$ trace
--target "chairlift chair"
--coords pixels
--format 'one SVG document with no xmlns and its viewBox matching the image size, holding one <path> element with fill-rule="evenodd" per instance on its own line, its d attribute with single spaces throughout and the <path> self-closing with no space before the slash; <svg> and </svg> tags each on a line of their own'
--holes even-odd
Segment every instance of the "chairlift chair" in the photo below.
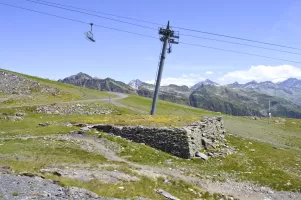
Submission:
<svg viewBox="0 0 301 200">
<path fill-rule="evenodd" d="M 90 23 L 91 27 L 91 30 L 85 33 L 86 39 L 87 39 L 92 42 L 96 42 L 96 40 L 94 38 L 93 32 L 92 31 L 93 23 Z"/>
</svg>

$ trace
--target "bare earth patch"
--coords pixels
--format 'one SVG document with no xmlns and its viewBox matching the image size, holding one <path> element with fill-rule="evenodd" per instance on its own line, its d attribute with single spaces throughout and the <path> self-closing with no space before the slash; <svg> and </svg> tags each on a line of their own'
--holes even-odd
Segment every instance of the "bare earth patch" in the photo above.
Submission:
<svg viewBox="0 0 301 200">
<path fill-rule="evenodd" d="M 43 173 L 50 173 L 67 178 L 71 178 L 74 179 L 81 181 L 88 182 L 93 180 L 97 180 L 102 181 L 106 183 L 128 182 L 132 182 L 139 181 L 140 179 L 134 176 L 129 175 L 123 172 L 117 171 L 118 170 L 110 171 L 102 169 L 94 169 L 74 168 L 67 168 L 63 169 L 53 168 L 47 168 L 39 170 Z"/>
</svg>

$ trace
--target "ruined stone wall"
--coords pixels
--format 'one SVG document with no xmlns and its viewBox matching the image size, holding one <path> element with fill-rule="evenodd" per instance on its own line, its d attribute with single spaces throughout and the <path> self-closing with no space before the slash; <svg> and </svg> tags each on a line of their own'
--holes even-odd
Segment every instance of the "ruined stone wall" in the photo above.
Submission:
<svg viewBox="0 0 301 200">
<path fill-rule="evenodd" d="M 189 158 L 190 156 L 189 151 L 189 147 L 187 133 L 184 129 L 178 128 L 154 128 L 138 126 L 125 126 L 103 125 L 99 125 L 92 127 L 104 132 L 111 133 L 118 136 L 134 141 L 134 142 L 143 143 L 152 147 L 182 158 Z"/>
<path fill-rule="evenodd" d="M 197 121 L 183 128 L 187 131 L 190 154 L 193 158 L 197 152 L 205 152 L 210 153 L 209 156 L 212 156 L 222 154 L 227 152 L 222 152 L 223 148 L 227 147 L 225 143 L 225 135 L 226 133 L 222 119 L 222 117 L 217 117 L 209 118 L 211 117 L 207 117 L 200 121 Z"/>
<path fill-rule="evenodd" d="M 182 158 L 188 158 L 195 157 L 196 153 L 201 151 L 201 149 L 207 150 L 211 149 L 210 153 L 214 153 L 214 149 L 218 146 L 223 145 L 225 133 L 223 122 L 221 117 L 207 117 L 202 120 L 195 122 L 188 126 L 181 128 L 155 128 L 139 126 L 127 126 L 105 125 L 96 125 L 92 127 L 104 132 L 113 134 L 139 143 L 143 143 L 152 147 Z"/>
</svg>

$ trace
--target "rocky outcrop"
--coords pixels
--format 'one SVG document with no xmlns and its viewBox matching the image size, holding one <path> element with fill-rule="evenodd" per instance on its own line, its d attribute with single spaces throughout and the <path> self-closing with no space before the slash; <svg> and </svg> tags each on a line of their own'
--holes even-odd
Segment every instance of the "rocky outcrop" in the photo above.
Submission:
<svg viewBox="0 0 301 200">
<path fill-rule="evenodd" d="M 40 84 L 39 82 L 30 80 L 21 76 L 20 76 L 0 70 L 0 93 L 2 93 L 8 95 L 29 95 L 33 93 L 51 94 L 55 96 L 59 94 L 60 92 L 58 89 L 50 87 L 46 85 Z"/>
<path fill-rule="evenodd" d="M 1 170 L 2 168 L 0 166 L 0 195 L 1 195 L 0 199 L 9 199 L 20 200 L 29 199 L 58 200 L 67 200 L 71 199 L 90 200 L 122 200 L 118 198 L 105 198 L 101 197 L 94 193 L 88 190 L 83 188 L 69 187 L 62 187 L 58 185 L 58 181 L 53 181 L 47 180 L 37 176 L 31 174 L 25 175 L 15 175 L 7 173 L 2 173 Z M 134 197 L 130 199 L 141 200 L 148 200 L 141 197 Z"/>
<path fill-rule="evenodd" d="M 216 156 L 229 153 L 233 150 L 225 144 L 225 131 L 223 122 L 221 117 L 207 117 L 182 128 L 157 128 L 138 126 L 127 126 L 105 125 L 96 125 L 91 127 L 104 132 L 113 134 L 139 143 L 143 143 L 152 147 L 182 158 L 187 158 L 196 157 L 197 153 L 201 151 L 204 152 L 209 156 Z"/>
<path fill-rule="evenodd" d="M 118 92 L 123 93 L 136 93 L 134 92 L 136 91 L 126 84 L 122 82 L 109 78 L 104 79 L 94 78 L 82 72 L 75 75 L 66 78 L 62 80 L 57 80 L 60 82 L 74 85 L 87 88 L 104 91 Z"/>
</svg>

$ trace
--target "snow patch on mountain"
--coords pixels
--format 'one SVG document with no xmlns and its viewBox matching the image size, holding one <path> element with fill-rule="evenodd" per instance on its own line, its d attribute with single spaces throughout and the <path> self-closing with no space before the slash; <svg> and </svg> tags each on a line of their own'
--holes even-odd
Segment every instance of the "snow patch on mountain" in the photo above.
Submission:
<svg viewBox="0 0 301 200">
<path fill-rule="evenodd" d="M 136 79 L 131 81 L 127 84 L 130 86 L 130 87 L 136 90 L 137 90 L 142 86 L 143 82 L 138 79 Z"/>
<path fill-rule="evenodd" d="M 221 86 L 219 84 L 208 79 L 204 80 L 206 81 L 202 81 L 198 83 L 191 87 L 191 91 L 192 89 L 193 91 L 197 89 L 203 85 L 210 86 Z"/>
</svg>

